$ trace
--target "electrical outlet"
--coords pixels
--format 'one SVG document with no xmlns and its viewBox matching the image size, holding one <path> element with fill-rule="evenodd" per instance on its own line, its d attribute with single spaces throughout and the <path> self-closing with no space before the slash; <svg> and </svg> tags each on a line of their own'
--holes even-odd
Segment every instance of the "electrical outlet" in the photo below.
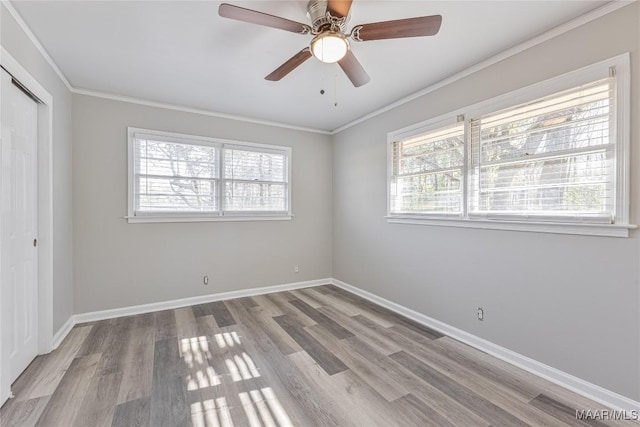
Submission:
<svg viewBox="0 0 640 427">
<path fill-rule="evenodd" d="M 299 267 L 300 266 L 296 265 L 294 267 L 294 273 L 299 273 Z"/>
<path fill-rule="evenodd" d="M 477 314 L 478 320 L 483 321 L 484 319 L 484 313 L 483 309 L 479 307 L 477 310 Z"/>
<path fill-rule="evenodd" d="M 204 285 L 208 285 L 209 281 L 209 279 L 207 275 L 206 274 L 203 278 L 203 283 Z"/>
</svg>

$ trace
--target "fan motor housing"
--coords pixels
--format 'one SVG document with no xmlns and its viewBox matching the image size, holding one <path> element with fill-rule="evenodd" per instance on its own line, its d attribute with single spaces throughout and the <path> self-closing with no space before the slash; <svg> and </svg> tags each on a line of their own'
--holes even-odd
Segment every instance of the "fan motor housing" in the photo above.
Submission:
<svg viewBox="0 0 640 427">
<path fill-rule="evenodd" d="M 311 21 L 314 32 L 319 33 L 330 29 L 334 31 L 339 30 L 344 33 L 346 30 L 346 26 L 350 18 L 350 13 L 346 16 L 342 18 L 338 18 L 330 15 L 327 10 L 328 6 L 328 0 L 311 0 L 307 6 L 307 18 Z"/>
</svg>

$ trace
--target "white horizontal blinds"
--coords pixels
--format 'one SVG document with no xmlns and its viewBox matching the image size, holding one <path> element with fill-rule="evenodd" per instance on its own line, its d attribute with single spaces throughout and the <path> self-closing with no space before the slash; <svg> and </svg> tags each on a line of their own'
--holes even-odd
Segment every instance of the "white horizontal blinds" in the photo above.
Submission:
<svg viewBox="0 0 640 427">
<path fill-rule="evenodd" d="M 288 212 L 288 155 L 286 151 L 252 149 L 247 147 L 235 148 L 224 148 L 224 211 L 229 212 Z"/>
<path fill-rule="evenodd" d="M 390 186 L 390 213 L 422 213 L 455 214 L 460 215 L 462 211 L 462 190 L 464 159 L 464 122 L 456 124 L 397 141 L 392 143 L 392 174 Z"/>
<path fill-rule="evenodd" d="M 153 136 L 135 135 L 134 140 L 134 191 L 135 213 L 172 212 L 215 212 L 219 209 L 216 196 L 219 176 L 218 165 L 218 149 L 212 146 L 178 142 L 171 142 L 165 138 L 154 141 Z"/>
<path fill-rule="evenodd" d="M 469 192 L 470 215 L 530 217 L 534 219 L 556 218 L 610 222 L 613 218 L 615 202 L 615 138 L 612 134 L 614 107 L 614 80 L 609 78 L 578 87 L 513 108 L 486 115 L 471 121 L 471 176 Z"/>
</svg>

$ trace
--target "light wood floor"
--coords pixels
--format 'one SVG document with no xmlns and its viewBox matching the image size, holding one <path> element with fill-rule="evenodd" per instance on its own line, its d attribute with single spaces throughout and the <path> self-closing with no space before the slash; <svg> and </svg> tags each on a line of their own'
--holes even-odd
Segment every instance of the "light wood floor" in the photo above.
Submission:
<svg viewBox="0 0 640 427">
<path fill-rule="evenodd" d="M 325 286 L 233 300 L 77 325 L 55 352 L 37 358 L 12 386 L 16 397 L 7 402 L 0 412 L 0 425 L 5 426 L 207 426 L 436 426 L 603 425 L 575 420 L 575 409 L 603 409 L 599 405 L 333 286 Z"/>
</svg>

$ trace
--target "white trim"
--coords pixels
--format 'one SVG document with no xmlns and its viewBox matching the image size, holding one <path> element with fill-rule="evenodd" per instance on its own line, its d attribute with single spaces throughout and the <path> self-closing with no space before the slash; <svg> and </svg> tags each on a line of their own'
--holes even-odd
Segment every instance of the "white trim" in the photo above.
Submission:
<svg viewBox="0 0 640 427">
<path fill-rule="evenodd" d="M 73 92 L 74 89 L 67 78 L 47 52 L 46 50 L 14 7 L 9 0 L 1 0 L 2 5 L 4 5 L 14 19 L 46 61 L 52 68 L 57 75 L 61 80 L 68 90 Z"/>
<path fill-rule="evenodd" d="M 630 223 L 630 191 L 629 189 L 631 181 L 631 151 L 630 147 L 631 141 L 631 76 L 630 53 L 626 53 L 616 57 L 615 65 L 616 83 L 616 114 L 617 122 L 614 128 L 614 136 L 616 139 L 616 161 L 617 159 L 616 170 L 617 174 L 616 179 L 618 183 L 616 190 L 616 222 Z"/>
<path fill-rule="evenodd" d="M 0 46 L 0 63 L 14 78 L 18 80 L 44 103 L 38 105 L 38 139 L 37 143 L 38 157 L 38 272 L 38 354 L 47 354 L 52 350 L 53 338 L 53 97 L 4 47 Z M 7 390 L 0 389 L 0 402 L 7 399 Z"/>
<path fill-rule="evenodd" d="M 208 110 L 188 107 L 167 103 L 153 101 L 132 97 L 113 94 L 98 91 L 76 88 L 72 88 L 71 91 L 76 94 L 106 99 L 123 102 L 183 112 L 202 115 L 263 125 L 320 134 L 331 135 L 331 132 L 327 130 L 305 127 L 274 121 L 259 119 L 238 115 L 216 112 Z"/>
<path fill-rule="evenodd" d="M 128 223 L 180 223 L 203 222 L 245 221 L 283 221 L 292 220 L 293 215 L 286 214 L 281 216 L 269 215 L 257 216 L 259 215 L 243 216 L 226 215 L 214 216 L 167 216 L 159 214 L 149 215 L 127 216 L 123 217 L 127 219 Z"/>
<path fill-rule="evenodd" d="M 151 312 L 178 308 L 210 302 L 253 296 L 323 285 L 334 283 L 332 278 L 326 278 L 285 284 L 218 293 L 186 298 L 114 309 L 104 310 L 72 315 L 56 333 L 53 339 L 53 350 L 57 349 L 62 342 L 73 328 L 77 324 Z"/>
<path fill-rule="evenodd" d="M 614 409 L 629 411 L 640 409 L 640 403 L 621 395 L 515 352 L 445 323 L 332 277 L 314 280 L 205 295 L 168 301 L 76 314 L 71 317 L 56 334 L 55 341 L 56 347 L 60 344 L 74 325 L 84 323 L 169 309 L 173 309 L 215 301 L 232 299 L 323 285 L 332 284 L 395 312 L 504 361 L 574 392 Z"/>
<path fill-rule="evenodd" d="M 170 309 L 180 308 L 197 304 L 252 296 L 297 289 L 328 284 L 333 283 L 331 278 L 320 279 L 270 286 L 218 293 L 167 301 L 146 304 L 113 309 L 90 312 L 74 315 L 73 320 L 75 324 L 95 321 Z"/>
<path fill-rule="evenodd" d="M 98 91 L 73 87 L 67 78 L 54 61 L 9 0 L 0 0 L 33 44 L 64 84 L 70 92 L 77 94 L 153 107 L 177 111 L 221 118 L 287 129 L 330 135 L 331 131 L 300 126 L 274 121 L 258 119 L 239 115 L 229 114 L 194 108 L 179 105 L 148 100 Z"/>
<path fill-rule="evenodd" d="M 69 333 L 72 329 L 75 324 L 75 320 L 72 314 L 63 325 L 56 333 L 53 338 L 53 342 L 52 351 L 58 348 L 59 346 Z"/>
<path fill-rule="evenodd" d="M 501 346 L 403 306 L 334 278 L 331 283 L 339 287 L 393 311 L 486 353 L 583 396 L 614 409 L 626 411 L 639 411 L 640 403 L 624 396 L 532 359 Z"/>
<path fill-rule="evenodd" d="M 453 227 L 515 231 L 548 233 L 616 237 L 629 237 L 629 230 L 637 229 L 637 225 L 599 224 L 571 223 L 538 222 L 524 221 L 489 220 L 479 219 L 466 219 L 454 218 L 450 219 L 422 218 L 406 216 L 391 215 L 386 217 L 388 223 Z"/>
<path fill-rule="evenodd" d="M 393 139 L 400 139 L 404 138 L 454 123 L 458 116 L 464 116 L 467 121 L 472 118 L 522 104 L 601 79 L 608 77 L 610 67 L 615 67 L 619 76 L 618 83 L 623 86 L 617 93 L 617 98 L 625 100 L 624 109 L 629 97 L 630 52 L 625 52 L 555 76 L 550 77 L 490 98 L 468 105 L 463 106 L 454 110 L 393 131 L 389 132 L 387 142 L 393 142 Z M 626 90 L 626 94 L 621 91 Z"/>
<path fill-rule="evenodd" d="M 461 71 L 438 82 L 410 95 L 360 117 L 331 131 L 330 134 L 333 135 L 386 112 L 453 83 L 497 63 L 572 30 L 633 3 L 635 1 L 614 0 L 599 8 L 584 14 L 520 44 L 499 53 L 483 61 Z"/>
<path fill-rule="evenodd" d="M 630 135 L 630 54 L 627 52 L 509 92 L 387 133 L 387 218 L 389 223 L 430 225 L 537 232 L 568 234 L 580 234 L 598 236 L 629 237 L 629 231 L 638 227 L 629 223 Z M 587 219 L 573 221 L 549 216 L 547 221 L 513 218 L 482 219 L 476 214 L 468 212 L 470 199 L 465 198 L 462 203 L 465 217 L 458 216 L 445 219 L 444 215 L 428 214 L 391 214 L 391 183 L 393 178 L 392 161 L 392 147 L 394 142 L 447 126 L 456 122 L 456 117 L 464 116 L 467 123 L 474 118 L 529 102 L 608 77 L 612 66 L 617 71 L 615 92 L 617 121 L 613 130 L 616 140 L 616 187 L 615 224 L 603 224 L 587 223 Z M 471 159 L 467 158 L 464 191 L 470 192 L 468 179 L 471 173 L 469 166 Z M 467 128 L 464 154 L 468 156 L 470 132 Z"/>
<path fill-rule="evenodd" d="M 225 144 L 228 148 L 235 149 L 242 149 L 247 147 L 251 147 L 269 153 L 279 153 L 282 151 L 292 151 L 290 146 L 251 142 L 199 135 L 188 134 L 166 131 L 134 127 L 127 127 L 129 138 L 143 138 L 152 139 L 156 137 L 161 137 L 163 141 L 180 143 L 198 145 L 205 145 L 218 147 Z"/>
<path fill-rule="evenodd" d="M 38 255 L 39 289 L 39 342 L 38 351 L 42 354 L 50 352 L 52 347 L 53 327 L 53 97 L 25 68 L 21 66 L 5 48 L 0 46 L 0 63 L 10 74 L 24 85 L 44 103 L 38 105 L 38 234 L 39 248 Z"/>
<path fill-rule="evenodd" d="M 130 223 L 190 222 L 243 221 L 282 220 L 291 220 L 293 215 L 291 206 L 292 192 L 291 188 L 292 164 L 292 148 L 288 146 L 249 142 L 212 137 L 132 127 L 127 127 L 128 201 L 127 214 L 125 218 Z M 136 152 L 135 145 L 137 139 L 144 140 L 150 140 L 157 139 L 164 142 L 212 147 L 216 150 L 216 165 L 219 177 L 209 179 L 217 183 L 216 197 L 218 204 L 218 210 L 209 212 L 142 212 L 135 214 L 135 184 Z M 281 182 L 275 181 L 270 183 L 287 185 L 287 211 L 226 211 L 221 191 L 227 182 L 233 182 L 233 178 L 226 178 L 224 171 L 224 158 L 226 150 L 240 150 L 280 155 L 286 157 L 286 180 Z M 244 182 L 261 183 L 266 181 L 245 180 Z"/>
<path fill-rule="evenodd" d="M 333 130 L 327 130 L 304 127 L 273 121 L 256 119 L 243 116 L 222 113 L 136 98 L 92 90 L 73 87 L 13 6 L 9 0 L 0 0 L 48 63 L 71 92 L 77 94 L 178 111 L 229 119 L 289 129 L 329 135 L 333 135 L 434 91 L 517 54 L 588 23 L 633 3 L 633 0 L 614 0 L 597 9 L 586 13 L 548 31 L 463 70 L 415 93 L 364 115 Z"/>
</svg>

